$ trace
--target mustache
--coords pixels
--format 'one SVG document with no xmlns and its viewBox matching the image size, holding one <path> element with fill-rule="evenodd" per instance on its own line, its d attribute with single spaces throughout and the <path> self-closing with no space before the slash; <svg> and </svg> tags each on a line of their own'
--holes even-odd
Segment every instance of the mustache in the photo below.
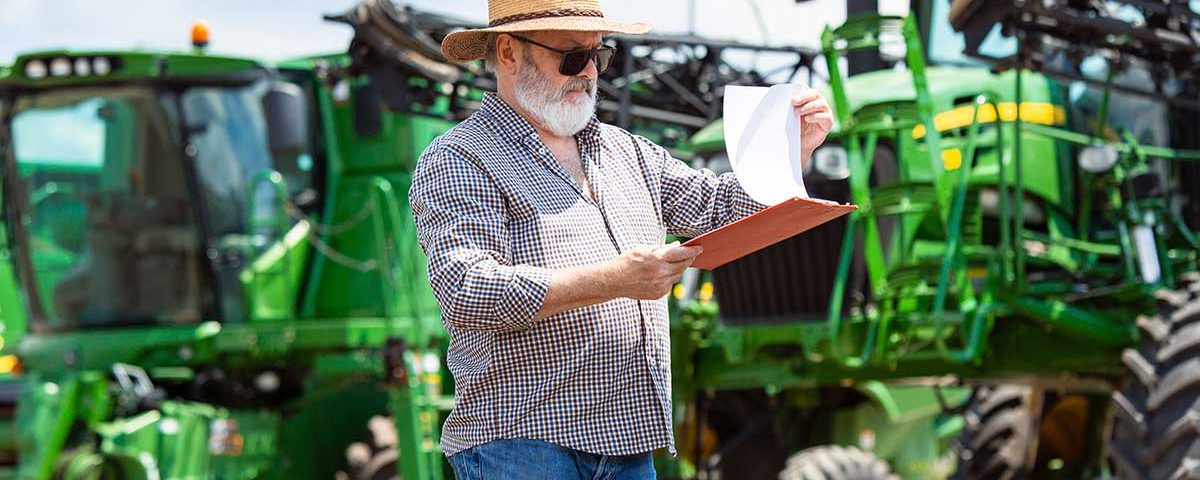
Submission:
<svg viewBox="0 0 1200 480">
<path fill-rule="evenodd" d="M 576 91 L 582 91 L 586 93 L 590 96 L 594 95 L 596 84 L 595 80 L 580 78 L 572 78 L 565 83 L 561 89 L 559 97 L 562 98 L 567 94 Z"/>
</svg>

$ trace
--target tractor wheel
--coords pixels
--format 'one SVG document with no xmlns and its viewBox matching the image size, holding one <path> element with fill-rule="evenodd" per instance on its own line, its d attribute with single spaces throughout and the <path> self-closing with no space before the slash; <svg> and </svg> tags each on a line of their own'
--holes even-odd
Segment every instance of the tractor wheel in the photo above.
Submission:
<svg viewBox="0 0 1200 480">
<path fill-rule="evenodd" d="M 1156 315 L 1139 317 L 1137 322 L 1142 338 L 1139 347 L 1127 349 L 1121 357 L 1129 372 L 1122 388 L 1113 394 L 1114 419 L 1109 455 L 1116 477 L 1126 479 L 1200 479 L 1200 428 L 1196 425 L 1200 414 L 1200 275 L 1191 274 L 1185 283 L 1186 287 L 1176 291 L 1162 291 L 1157 296 L 1157 310 Z"/>
<path fill-rule="evenodd" d="M 351 480 L 397 480 L 401 478 L 398 472 L 398 461 L 399 457 L 397 435 L 394 423 L 390 417 L 373 416 L 368 423 L 370 438 L 368 442 L 357 442 L 350 445 L 346 450 L 346 456 L 350 471 L 345 475 L 338 476 Z"/>
<path fill-rule="evenodd" d="M 978 480 L 1014 480 L 1028 477 L 1026 466 L 1029 449 L 1029 442 L 1033 440 L 1033 424 L 1028 407 L 1031 393 L 1031 387 L 1010 385 L 976 387 L 974 396 L 964 417 L 964 428 L 956 444 L 958 460 L 957 470 L 952 478 Z"/>
<path fill-rule="evenodd" d="M 898 480 L 899 477 L 891 473 L 888 464 L 868 453 L 853 447 L 831 446 L 814 447 L 799 452 L 788 458 L 785 469 L 779 473 L 779 480 Z"/>
</svg>

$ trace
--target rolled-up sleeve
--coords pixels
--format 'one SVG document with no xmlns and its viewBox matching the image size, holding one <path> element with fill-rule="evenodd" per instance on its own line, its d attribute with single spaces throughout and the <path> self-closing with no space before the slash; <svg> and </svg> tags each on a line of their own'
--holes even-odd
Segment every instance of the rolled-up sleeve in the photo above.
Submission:
<svg viewBox="0 0 1200 480">
<path fill-rule="evenodd" d="M 449 327 L 478 331 L 512 331 L 525 329 L 531 326 L 544 301 L 552 273 L 549 269 L 528 265 L 511 265 L 511 245 L 504 199 L 501 192 L 483 170 L 470 159 L 445 147 L 431 146 L 422 156 L 416 169 L 409 195 L 420 244 L 429 260 L 429 279 L 442 311 L 443 322 Z"/>
<path fill-rule="evenodd" d="M 660 184 L 663 222 L 668 234 L 685 237 L 695 237 L 757 212 L 766 207 L 751 198 L 743 189 L 733 173 L 726 173 L 719 176 L 707 169 L 694 169 L 672 156 L 663 148 L 640 136 L 635 136 L 641 150 L 650 152 L 651 164 L 660 163 Z"/>
</svg>

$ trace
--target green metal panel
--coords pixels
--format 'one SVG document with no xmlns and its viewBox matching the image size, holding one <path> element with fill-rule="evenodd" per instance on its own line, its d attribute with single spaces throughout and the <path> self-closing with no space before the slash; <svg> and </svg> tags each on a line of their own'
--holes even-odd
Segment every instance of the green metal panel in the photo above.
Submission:
<svg viewBox="0 0 1200 480">
<path fill-rule="evenodd" d="M 8 259 L 11 258 L 11 253 L 7 246 L 0 246 L 0 339 L 4 340 L 0 350 L 0 354 L 11 354 L 15 352 L 24 336 L 27 328 L 26 311 L 25 306 L 12 264 Z M 0 233 L 0 238 L 7 234 Z M 7 242 L 1 238 L 0 242 Z"/>
<path fill-rule="evenodd" d="M 332 139 L 331 151 L 339 166 L 331 175 L 332 198 L 329 223 L 344 226 L 337 236 L 327 237 L 327 242 L 335 249 L 354 259 L 371 258 L 381 247 L 392 254 L 392 280 L 381 279 L 382 271 L 367 271 L 323 257 L 316 259 L 304 310 L 305 316 L 376 315 L 385 313 L 380 309 L 393 308 L 392 313 L 420 318 L 430 331 L 441 331 L 436 302 L 429 287 L 425 269 L 425 258 L 417 243 L 411 214 L 408 210 L 407 193 L 416 159 L 433 138 L 453 126 L 453 122 L 410 114 L 396 114 L 380 107 L 381 133 L 365 137 L 357 134 L 351 100 L 336 105 L 326 90 L 320 93 L 320 105 L 330 122 L 325 125 L 327 138 Z M 380 237 L 382 233 L 370 220 L 353 227 L 348 225 L 367 216 L 381 218 L 391 238 Z M 395 207 L 394 214 L 382 211 L 384 206 L 370 206 L 380 194 Z M 389 183 L 388 193 L 382 194 L 373 188 L 380 180 Z M 364 208 L 373 210 L 367 215 L 363 215 Z M 364 292 L 380 292 L 375 296 Z"/>
<path fill-rule="evenodd" d="M 151 78 L 172 79 L 182 79 L 202 77 L 216 77 L 246 74 L 264 68 L 263 63 L 247 59 L 190 53 L 162 52 L 94 51 L 53 50 L 23 54 L 18 57 L 6 75 L 0 75 L 0 89 L 6 85 L 23 86 L 56 86 L 93 84 L 97 82 L 116 82 Z M 66 58 L 72 63 L 72 73 L 62 76 L 55 76 L 48 73 L 41 79 L 28 78 L 25 73 L 26 65 L 33 60 L 46 62 L 56 58 Z M 93 59 L 98 57 L 109 59 L 112 71 L 103 75 L 92 73 L 84 75 L 74 73 L 74 62 L 78 59 Z"/>
<path fill-rule="evenodd" d="M 259 478 L 278 467 L 278 415 L 273 413 L 228 411 L 206 405 L 167 401 L 163 403 L 160 409 L 144 412 L 134 416 L 96 425 L 92 427 L 102 438 L 99 451 L 104 456 L 135 458 L 147 469 L 156 471 L 163 478 L 220 478 L 243 479 Z M 147 454 L 154 462 L 147 466 Z"/>
</svg>

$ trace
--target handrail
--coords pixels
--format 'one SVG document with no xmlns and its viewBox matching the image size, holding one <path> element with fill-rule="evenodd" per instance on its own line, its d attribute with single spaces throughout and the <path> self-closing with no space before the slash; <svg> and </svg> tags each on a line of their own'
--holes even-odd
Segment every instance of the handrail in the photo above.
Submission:
<svg viewBox="0 0 1200 480">
<path fill-rule="evenodd" d="M 865 366 L 870 360 L 878 327 L 874 324 L 868 327 L 868 337 L 860 354 L 847 358 L 841 346 L 842 318 L 841 312 L 846 282 L 839 281 L 834 284 L 827 319 L 827 328 L 830 332 L 831 344 L 831 351 L 833 358 L 845 366 L 853 368 Z M 848 215 L 843 242 L 840 252 L 836 279 L 843 279 L 847 278 L 853 254 L 858 221 L 861 214 L 858 210 Z"/>
<path fill-rule="evenodd" d="M 902 36 L 906 17 L 902 16 L 868 14 L 849 17 L 842 25 L 831 31 L 836 41 L 830 45 L 837 51 L 846 52 L 877 47 L 883 44 L 880 40 L 881 34 L 892 33 Z"/>
<path fill-rule="evenodd" d="M 371 201 L 375 202 L 375 207 L 371 215 L 375 226 L 375 243 L 379 274 L 384 285 L 384 307 L 387 315 L 394 316 L 400 314 L 393 301 L 401 293 L 400 282 L 395 276 L 391 250 L 397 246 L 396 238 L 404 236 L 411 222 L 405 222 L 401 206 L 394 187 L 390 181 L 383 177 L 376 175 L 370 178 L 369 182 L 371 189 Z M 419 293 L 415 281 L 404 282 L 408 287 L 407 296 L 410 309 L 409 313 L 415 321 L 420 313 L 416 303 Z M 423 338 L 423 322 L 414 321 L 413 338 Z M 388 229 L 387 224 L 391 225 L 395 229 Z M 382 217 L 386 216 L 386 223 Z"/>
<path fill-rule="evenodd" d="M 836 30 L 826 27 L 822 34 L 822 50 L 828 68 L 835 112 L 842 127 L 847 133 L 846 146 L 852 167 L 851 186 L 853 196 L 861 208 L 848 217 L 838 268 L 838 279 L 832 292 L 827 322 L 832 338 L 831 355 L 845 367 L 860 367 L 870 362 L 878 340 L 887 338 L 887 319 L 870 322 L 862 353 L 847 358 L 840 343 L 843 326 L 841 312 L 845 289 L 844 281 L 848 274 L 860 221 L 866 247 L 866 263 L 872 290 L 877 296 L 885 292 L 887 267 L 884 263 L 875 212 L 871 203 L 867 180 L 873 160 L 873 152 L 878 136 L 876 129 L 866 128 L 866 148 L 862 149 L 859 126 L 855 122 L 855 112 L 851 111 L 838 60 L 844 52 L 879 45 L 882 34 L 898 32 L 905 43 L 905 60 L 910 72 L 916 97 L 914 101 L 917 114 L 928 132 L 924 139 L 932 172 L 938 172 L 942 165 L 941 136 L 933 124 L 933 103 L 925 74 L 925 63 L 918 29 L 913 17 L 866 15 L 852 18 Z M 943 223 L 947 222 L 951 210 L 937 201 L 937 196 L 945 194 L 939 175 L 932 178 L 936 194 L 934 204 Z M 881 346 L 880 352 L 887 353 Z"/>
<path fill-rule="evenodd" d="M 321 233 L 335 236 L 349 231 L 350 227 L 340 226 L 335 229 L 323 228 L 313 220 L 301 215 L 296 216 L 298 221 L 314 224 L 305 234 L 305 238 L 316 247 L 316 253 L 365 273 L 374 270 L 379 274 L 384 313 L 390 316 L 400 315 L 395 300 L 401 293 L 400 280 L 396 278 L 392 249 L 397 243 L 394 234 L 403 235 L 407 225 L 402 219 L 400 204 L 391 182 L 381 176 L 372 176 L 368 181 L 368 196 L 369 208 L 360 209 L 353 226 L 364 220 L 370 219 L 374 228 L 373 247 L 373 259 L 349 265 L 353 260 L 338 252 L 317 237 Z M 281 212 L 296 208 L 291 205 L 285 180 L 277 171 L 266 169 L 253 176 L 248 188 L 249 210 L 251 229 L 257 227 L 257 204 L 254 200 L 258 185 L 265 181 L 272 185 L 280 204 Z M 279 261 L 283 263 L 285 281 L 291 298 L 295 298 L 296 288 L 290 281 L 290 250 L 285 248 Z M 247 284 L 247 298 L 254 298 L 255 280 L 258 272 L 250 269 L 251 280 Z M 287 230 L 286 216 L 276 217 L 275 229 L 283 236 Z M 411 286 L 408 293 L 413 310 L 410 314 L 416 319 L 417 313 L 413 300 L 418 296 L 411 282 L 405 282 Z M 289 319 L 294 319 L 295 307 L 288 309 Z M 389 225 L 399 231 L 393 233 Z"/>
<path fill-rule="evenodd" d="M 256 173 L 248 184 L 246 195 L 248 207 L 248 232 L 252 239 L 258 226 L 258 204 L 256 197 L 259 184 L 266 181 L 273 187 L 273 192 L 279 205 L 280 212 L 286 212 L 289 204 L 289 192 L 284 179 L 278 171 L 271 169 L 263 169 Z M 296 296 L 295 287 L 291 282 L 290 261 L 291 250 L 283 247 L 279 261 L 282 265 L 283 271 L 283 282 L 289 294 L 287 298 L 295 300 Z M 246 283 L 246 293 L 245 298 L 257 300 L 256 293 L 258 274 L 252 263 L 246 271 L 250 273 L 250 281 Z M 272 228 L 272 233 L 277 234 L 281 240 L 287 235 L 288 223 L 280 219 L 285 219 L 287 215 L 277 215 L 273 217 L 275 224 Z M 296 311 L 294 303 L 286 307 L 287 315 L 287 320 L 295 320 Z M 252 318 L 255 309 L 252 304 L 248 313 Z"/>
<path fill-rule="evenodd" d="M 978 315 L 973 321 L 973 329 L 971 337 L 962 352 L 952 352 L 946 342 L 945 302 L 950 288 L 950 271 L 952 266 L 962 259 L 961 228 L 968 183 L 976 154 L 976 142 L 980 125 L 979 120 L 979 113 L 984 105 L 996 106 L 994 99 L 990 94 L 981 94 L 975 98 L 975 109 L 972 122 L 968 130 L 966 151 L 958 170 L 959 180 L 950 211 L 950 222 L 947 229 L 947 245 L 941 261 L 937 287 L 933 306 L 934 328 L 934 338 L 937 351 L 946 358 L 952 360 L 962 357 L 971 358 L 978 348 L 973 342 L 982 340 L 976 331 L 982 323 Z M 997 184 L 1004 185 L 1008 179 L 1003 178 L 1003 153 L 999 160 L 1001 176 Z M 970 288 L 970 283 L 959 281 L 961 289 L 965 291 Z M 1000 197 L 1002 202 L 1006 202 L 1007 192 L 1002 190 Z M 960 278 L 962 273 L 960 264 L 956 280 Z M 998 145 L 1004 145 L 998 135 Z M 977 307 L 978 312 L 986 307 Z"/>
<path fill-rule="evenodd" d="M 1182 161 L 1200 161 L 1200 150 L 1178 149 L 1139 144 L 1135 146 L 1125 142 L 1115 142 L 1099 137 L 1051 126 L 1032 123 L 1027 123 L 1022 126 L 1024 130 L 1057 140 L 1082 146 L 1101 146 L 1110 148 L 1120 154 L 1132 154 L 1136 148 L 1143 156 Z"/>
</svg>

